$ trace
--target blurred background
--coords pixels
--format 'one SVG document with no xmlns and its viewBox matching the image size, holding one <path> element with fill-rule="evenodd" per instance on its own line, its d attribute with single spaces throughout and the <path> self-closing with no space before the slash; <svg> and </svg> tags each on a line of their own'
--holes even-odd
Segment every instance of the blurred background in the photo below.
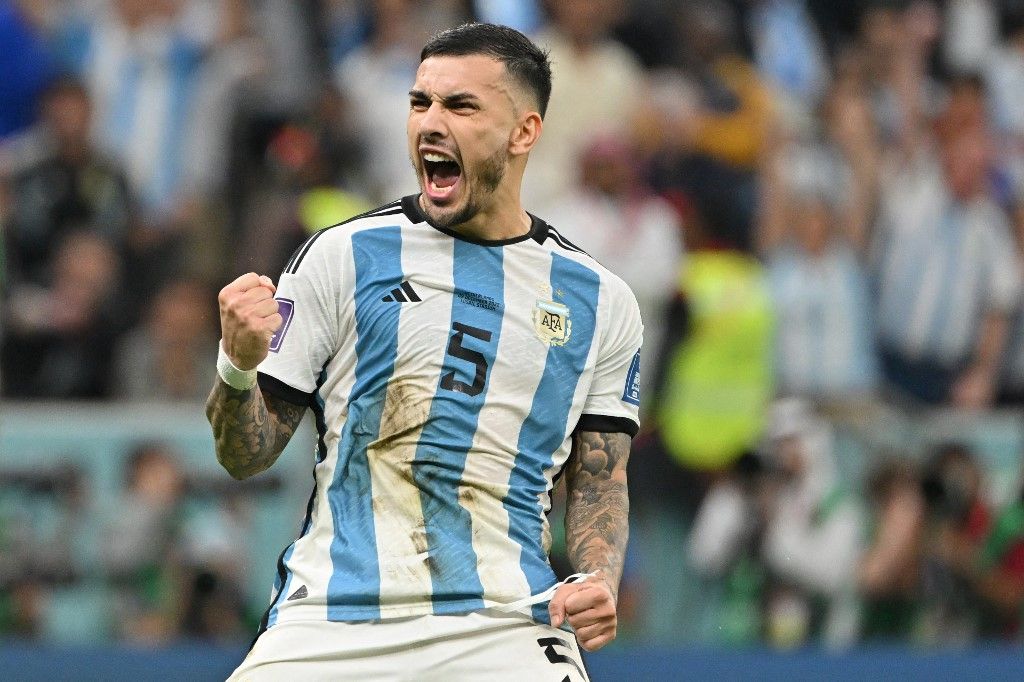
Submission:
<svg viewBox="0 0 1024 682">
<path fill-rule="evenodd" d="M 524 204 L 630 283 L 645 317 L 643 428 L 631 457 L 632 536 L 620 601 L 620 639 L 589 660 L 594 679 L 826 677 L 1024 679 L 1024 0 L 0 0 L 0 667 L 29 679 L 218 679 L 240 661 L 268 602 L 277 555 L 296 535 L 311 486 L 313 447 L 309 423 L 270 472 L 240 484 L 219 470 L 201 405 L 216 375 L 217 289 L 244 271 L 275 274 L 310 232 L 415 190 L 403 127 L 420 48 L 433 32 L 472 19 L 515 25 L 551 52 L 555 93 L 525 180 Z M 563 544 L 556 540 L 554 562 L 566 573 Z"/>
</svg>

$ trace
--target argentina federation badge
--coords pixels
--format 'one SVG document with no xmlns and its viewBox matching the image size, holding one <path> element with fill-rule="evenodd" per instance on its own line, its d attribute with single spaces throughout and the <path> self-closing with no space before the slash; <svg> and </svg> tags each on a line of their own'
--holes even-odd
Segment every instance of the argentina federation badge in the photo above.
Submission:
<svg viewBox="0 0 1024 682">
<path fill-rule="evenodd" d="M 562 346 L 569 340 L 571 332 L 571 322 L 569 318 L 570 312 L 568 306 L 550 300 L 538 299 L 533 312 L 533 318 L 536 335 L 546 344 L 551 345 Z"/>
</svg>

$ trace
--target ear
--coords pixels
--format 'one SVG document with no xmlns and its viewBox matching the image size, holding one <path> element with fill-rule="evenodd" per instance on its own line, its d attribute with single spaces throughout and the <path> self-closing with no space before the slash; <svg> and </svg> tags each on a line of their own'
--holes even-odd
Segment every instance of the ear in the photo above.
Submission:
<svg viewBox="0 0 1024 682">
<path fill-rule="evenodd" d="M 543 125 L 540 115 L 534 111 L 527 111 L 519 120 L 509 136 L 509 153 L 513 156 L 519 156 L 527 154 L 539 140 Z"/>
</svg>

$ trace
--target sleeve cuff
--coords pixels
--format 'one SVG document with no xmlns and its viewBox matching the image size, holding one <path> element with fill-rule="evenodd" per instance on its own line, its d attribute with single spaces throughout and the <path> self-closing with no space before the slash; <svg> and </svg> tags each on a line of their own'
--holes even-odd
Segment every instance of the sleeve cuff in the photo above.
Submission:
<svg viewBox="0 0 1024 682">
<path fill-rule="evenodd" d="M 604 433 L 624 433 L 633 438 L 639 431 L 639 424 L 631 418 L 606 415 L 582 414 L 574 432 L 585 431 Z"/>
<path fill-rule="evenodd" d="M 283 400 L 298 406 L 307 407 L 312 404 L 312 394 L 304 392 L 292 387 L 267 373 L 259 372 L 257 376 L 257 382 L 261 390 Z"/>
</svg>

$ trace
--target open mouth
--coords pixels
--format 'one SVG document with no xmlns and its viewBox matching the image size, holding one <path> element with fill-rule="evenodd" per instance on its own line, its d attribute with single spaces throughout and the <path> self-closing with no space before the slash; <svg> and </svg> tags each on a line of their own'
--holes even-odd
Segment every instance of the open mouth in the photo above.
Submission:
<svg viewBox="0 0 1024 682">
<path fill-rule="evenodd" d="M 460 165 L 451 157 L 438 152 L 431 151 L 422 153 L 423 164 L 425 175 L 425 190 L 431 200 L 442 202 L 450 196 L 459 182 L 462 173 Z"/>
</svg>

